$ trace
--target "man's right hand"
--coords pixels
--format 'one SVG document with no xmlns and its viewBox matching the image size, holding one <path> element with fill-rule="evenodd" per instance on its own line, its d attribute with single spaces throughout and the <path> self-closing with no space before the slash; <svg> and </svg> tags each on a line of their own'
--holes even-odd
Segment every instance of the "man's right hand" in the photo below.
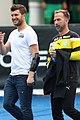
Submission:
<svg viewBox="0 0 80 120">
<path fill-rule="evenodd" d="M 3 41 L 4 43 L 4 37 L 5 33 L 0 32 L 0 45 Z"/>
<path fill-rule="evenodd" d="M 49 51 L 50 55 L 52 58 L 56 58 L 56 53 L 55 46 L 55 42 L 51 42 L 53 43 L 50 43 Z"/>
</svg>

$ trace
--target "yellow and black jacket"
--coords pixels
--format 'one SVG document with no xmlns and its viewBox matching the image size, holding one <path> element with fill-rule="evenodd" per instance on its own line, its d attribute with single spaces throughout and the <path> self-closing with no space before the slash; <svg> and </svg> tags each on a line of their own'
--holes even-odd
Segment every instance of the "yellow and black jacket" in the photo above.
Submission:
<svg viewBox="0 0 80 120">
<path fill-rule="evenodd" d="M 53 62 L 52 59 L 48 53 L 48 59 L 47 66 L 48 70 L 45 77 L 44 88 L 44 94 L 48 94 L 54 91 L 54 97 L 63 97 L 65 93 L 66 87 L 69 82 L 72 81 L 76 82 L 77 80 L 77 61 L 80 60 L 80 38 L 78 38 L 79 36 L 75 33 L 71 31 L 68 32 L 68 33 L 63 36 L 61 36 L 57 35 L 53 40 L 53 42 L 55 42 L 56 58 L 56 62 Z M 70 79 L 70 76 L 73 76 L 73 79 Z"/>
</svg>

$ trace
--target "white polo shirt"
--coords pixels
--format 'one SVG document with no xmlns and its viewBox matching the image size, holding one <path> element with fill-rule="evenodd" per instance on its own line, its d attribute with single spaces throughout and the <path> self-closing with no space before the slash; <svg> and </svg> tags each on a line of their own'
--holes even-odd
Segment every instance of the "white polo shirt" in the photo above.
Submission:
<svg viewBox="0 0 80 120">
<path fill-rule="evenodd" d="M 38 44 L 38 38 L 36 33 L 31 26 L 27 26 L 26 29 L 23 30 L 19 32 L 18 29 L 13 30 L 9 36 L 8 42 L 10 42 L 11 46 L 11 52 L 12 56 L 11 65 L 11 73 L 9 74 L 14 75 L 24 75 L 28 74 L 32 60 L 32 55 L 30 51 L 29 46 L 33 45 L 34 44 Z"/>
</svg>

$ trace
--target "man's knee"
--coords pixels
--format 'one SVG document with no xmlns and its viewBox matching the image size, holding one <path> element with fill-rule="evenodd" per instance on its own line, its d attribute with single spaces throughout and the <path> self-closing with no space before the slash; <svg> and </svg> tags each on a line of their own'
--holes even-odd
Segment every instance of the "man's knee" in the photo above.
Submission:
<svg viewBox="0 0 80 120">
<path fill-rule="evenodd" d="M 12 105 L 8 102 L 4 103 L 3 104 L 3 108 L 7 110 L 11 109 L 12 107 Z"/>
<path fill-rule="evenodd" d="M 64 113 L 68 115 L 70 115 L 72 113 L 73 109 L 72 107 L 64 107 Z"/>
</svg>

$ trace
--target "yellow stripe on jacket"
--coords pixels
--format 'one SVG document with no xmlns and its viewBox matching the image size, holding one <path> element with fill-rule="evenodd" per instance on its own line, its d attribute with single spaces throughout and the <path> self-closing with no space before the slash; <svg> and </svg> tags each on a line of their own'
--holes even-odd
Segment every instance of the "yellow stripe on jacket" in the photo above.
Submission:
<svg viewBox="0 0 80 120">
<path fill-rule="evenodd" d="M 60 39 L 62 40 L 57 40 L 55 43 L 55 49 L 72 49 L 71 40 L 72 39 Z"/>
<path fill-rule="evenodd" d="M 55 46 L 56 51 L 58 49 L 73 49 L 74 51 L 75 52 L 71 52 L 70 60 L 80 60 L 80 38 L 71 38 L 67 39 L 63 39 L 56 41 Z M 77 49 L 78 47 L 79 49 L 75 51 L 75 49 Z"/>
<path fill-rule="evenodd" d="M 72 49 L 74 52 L 71 52 L 70 60 L 80 60 L 80 38 L 67 38 L 67 39 L 65 38 L 65 39 L 57 40 L 57 41 L 55 41 L 55 50 L 58 50 L 58 49 Z M 78 49 L 77 48 L 78 48 Z M 77 49 L 77 50 L 76 50 Z"/>
<path fill-rule="evenodd" d="M 55 43 L 55 49 L 73 49 L 79 47 L 80 47 L 80 38 L 67 38 L 69 39 L 65 39 L 57 40 Z"/>
<path fill-rule="evenodd" d="M 73 50 L 74 48 L 74 52 L 71 53 L 70 60 L 80 60 L 80 38 L 71 38 L 72 48 Z M 77 49 L 78 47 L 78 50 L 75 51 L 75 49 Z"/>
<path fill-rule="evenodd" d="M 72 49 L 79 47 L 80 47 L 80 38 L 71 38 L 70 41 L 71 39 Z"/>
</svg>

